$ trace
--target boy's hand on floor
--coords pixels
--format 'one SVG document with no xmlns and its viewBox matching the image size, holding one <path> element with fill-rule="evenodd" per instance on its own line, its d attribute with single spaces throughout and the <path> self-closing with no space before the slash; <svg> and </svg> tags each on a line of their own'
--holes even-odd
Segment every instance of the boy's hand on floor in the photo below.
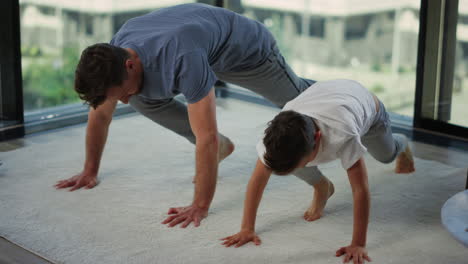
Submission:
<svg viewBox="0 0 468 264">
<path fill-rule="evenodd" d="M 243 230 L 238 233 L 232 236 L 230 236 L 220 239 L 225 241 L 221 244 L 227 247 L 233 246 L 234 244 L 236 248 L 241 246 L 251 241 L 255 243 L 255 245 L 260 245 L 261 241 L 254 231 L 244 230 Z"/>
<path fill-rule="evenodd" d="M 351 259 L 353 262 L 353 264 L 363 264 L 365 259 L 366 260 L 370 262 L 371 262 L 371 260 L 367 254 L 367 250 L 363 247 L 350 245 L 350 246 L 340 248 L 336 253 L 336 256 L 339 257 L 345 254 L 344 258 L 343 263 L 348 263 Z"/>
<path fill-rule="evenodd" d="M 181 223 L 182 223 L 180 227 L 185 228 L 193 221 L 195 227 L 199 226 L 202 219 L 206 217 L 208 213 L 208 209 L 198 207 L 194 205 L 190 205 L 192 206 L 174 208 L 170 208 L 168 212 L 170 216 L 163 221 L 162 224 L 169 224 L 168 227 L 173 227 Z"/>
</svg>

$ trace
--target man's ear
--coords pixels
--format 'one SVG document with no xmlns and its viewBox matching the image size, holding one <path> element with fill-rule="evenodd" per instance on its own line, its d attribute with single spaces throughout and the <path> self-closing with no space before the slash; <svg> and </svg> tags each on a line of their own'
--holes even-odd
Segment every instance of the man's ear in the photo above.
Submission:
<svg viewBox="0 0 468 264">
<path fill-rule="evenodd" d="M 127 59 L 125 62 L 125 67 L 128 69 L 133 69 L 134 65 L 134 63 L 131 59 Z"/>
</svg>

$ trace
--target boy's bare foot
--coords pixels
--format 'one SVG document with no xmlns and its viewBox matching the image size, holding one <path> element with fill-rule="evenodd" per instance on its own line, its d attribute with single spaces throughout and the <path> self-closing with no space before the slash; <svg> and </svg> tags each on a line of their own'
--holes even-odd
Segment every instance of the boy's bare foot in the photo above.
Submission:
<svg viewBox="0 0 468 264">
<path fill-rule="evenodd" d="M 396 163 L 395 172 L 400 174 L 407 173 L 411 173 L 415 171 L 413 156 L 410 148 L 408 144 L 405 150 L 405 151 L 400 153 L 397 158 Z"/>
<path fill-rule="evenodd" d="M 230 155 L 234 151 L 235 147 L 235 146 L 230 139 L 226 137 L 221 134 L 219 134 L 219 138 L 218 157 L 218 164 Z M 195 175 L 192 180 L 192 183 L 195 183 L 196 179 Z"/>
<path fill-rule="evenodd" d="M 323 178 L 320 182 L 314 185 L 314 195 L 312 203 L 308 210 L 304 214 L 304 219 L 307 221 L 314 221 L 318 219 L 322 216 L 323 211 L 328 200 L 334 193 L 334 186 L 330 180 Z"/>
</svg>

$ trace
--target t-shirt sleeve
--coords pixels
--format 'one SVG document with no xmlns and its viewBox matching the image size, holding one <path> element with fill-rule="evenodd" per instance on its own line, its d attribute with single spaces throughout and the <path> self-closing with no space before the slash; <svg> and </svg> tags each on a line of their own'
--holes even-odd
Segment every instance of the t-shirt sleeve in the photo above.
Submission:
<svg viewBox="0 0 468 264">
<path fill-rule="evenodd" d="M 185 97 L 188 103 L 195 103 L 197 102 L 206 96 L 214 85 L 217 79 L 208 62 L 207 56 L 202 52 L 195 51 L 183 55 L 178 59 L 177 76 L 177 82 L 176 84 L 178 89 Z"/>
<path fill-rule="evenodd" d="M 264 145 L 262 140 L 261 140 L 257 143 L 256 148 L 258 155 L 258 157 L 265 166 L 268 166 L 265 163 L 264 158 L 264 154 L 265 156 L 266 149 Z"/>
<path fill-rule="evenodd" d="M 339 152 L 339 156 L 341 161 L 342 167 L 347 170 L 348 169 L 353 165 L 365 154 L 367 150 L 365 147 L 361 142 L 360 137 L 356 135 L 352 137 L 345 141 L 341 148 Z"/>
</svg>

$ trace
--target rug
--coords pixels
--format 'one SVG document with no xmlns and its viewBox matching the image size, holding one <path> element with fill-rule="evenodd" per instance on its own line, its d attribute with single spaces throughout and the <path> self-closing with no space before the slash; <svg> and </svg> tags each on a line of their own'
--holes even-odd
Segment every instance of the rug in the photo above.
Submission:
<svg viewBox="0 0 468 264">
<path fill-rule="evenodd" d="M 324 165 L 320 168 L 335 184 L 335 195 L 329 200 L 322 219 L 314 222 L 306 222 L 301 218 L 312 199 L 312 188 L 294 176 L 272 176 L 267 186 L 258 212 L 256 230 L 262 241 L 261 247 L 250 243 L 240 248 L 224 248 L 218 239 L 239 232 L 246 186 L 256 161 L 255 145 L 267 123 L 279 110 L 232 100 L 220 100 L 217 113 L 220 131 L 232 139 L 236 146 L 235 152 L 220 165 L 216 194 L 208 216 L 198 228 L 169 228 L 161 224 L 169 207 L 189 205 L 193 196 L 194 148 L 188 141 L 136 114 L 129 115 L 113 120 L 99 174 L 100 184 L 94 189 L 69 192 L 52 188 L 56 181 L 80 172 L 84 159 L 85 124 L 26 137 L 22 148 L 8 152 L 0 153 L 3 164 L 0 168 L 0 235 L 56 263 L 204 263 L 342 263 L 341 259 L 334 256 L 336 249 L 351 243 L 353 209 L 351 192 L 346 174 L 337 162 Z M 464 186 L 466 169 L 454 168 L 432 161 L 416 159 L 416 172 L 408 175 L 393 174 L 394 164 L 381 164 L 366 156 L 371 194 L 371 214 L 369 223 L 367 248 L 374 263 L 451 263 L 456 264 L 467 263 L 468 250 L 452 238 L 441 224 L 440 211 L 444 202 Z"/>
</svg>

